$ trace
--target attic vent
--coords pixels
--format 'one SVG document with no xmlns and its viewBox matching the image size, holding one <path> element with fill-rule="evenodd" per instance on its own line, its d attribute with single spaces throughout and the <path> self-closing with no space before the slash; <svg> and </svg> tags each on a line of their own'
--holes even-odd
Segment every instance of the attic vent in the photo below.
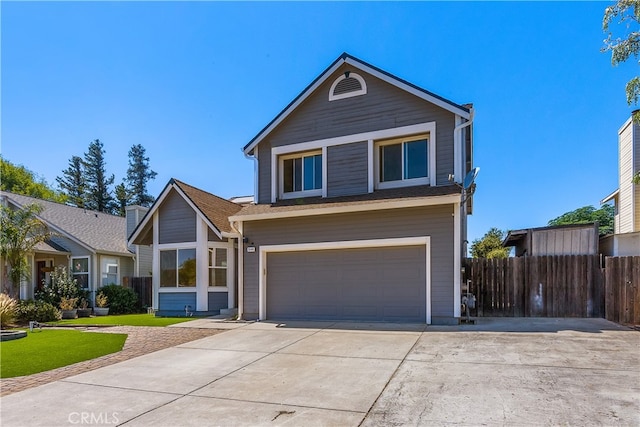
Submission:
<svg viewBox="0 0 640 427">
<path fill-rule="evenodd" d="M 329 92 L 329 101 L 347 98 L 367 94 L 367 89 L 366 84 L 363 78 L 358 74 L 347 71 L 336 79 L 333 83 Z"/>
</svg>

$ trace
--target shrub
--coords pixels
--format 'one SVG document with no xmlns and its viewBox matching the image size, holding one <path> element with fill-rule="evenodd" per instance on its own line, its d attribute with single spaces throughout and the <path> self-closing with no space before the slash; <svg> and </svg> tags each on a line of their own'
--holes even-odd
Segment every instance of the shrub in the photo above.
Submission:
<svg viewBox="0 0 640 427">
<path fill-rule="evenodd" d="M 47 302 L 41 301 L 26 300 L 18 303 L 16 311 L 18 320 L 24 323 L 31 321 L 46 322 L 60 320 L 61 317 L 60 312 L 55 306 Z"/>
<path fill-rule="evenodd" d="M 0 293 L 0 328 L 4 328 L 11 324 L 15 321 L 16 315 L 17 301 L 5 293 Z"/>
<path fill-rule="evenodd" d="M 72 298 L 62 297 L 59 306 L 61 310 L 66 310 L 64 311 L 76 309 L 77 307 L 78 298 Z"/>
<path fill-rule="evenodd" d="M 108 299 L 106 295 L 102 293 L 98 293 L 96 297 L 96 306 L 102 308 L 108 307 Z"/>
<path fill-rule="evenodd" d="M 78 299 L 87 297 L 86 292 L 81 289 L 77 282 L 78 281 L 68 274 L 66 267 L 62 266 L 55 267 L 55 269 L 51 274 L 50 283 L 43 283 L 43 288 L 36 292 L 36 299 L 42 301 L 47 302 L 55 306 L 59 306 L 63 297 L 69 299 L 76 298 Z"/>
<path fill-rule="evenodd" d="M 107 297 L 109 308 L 109 314 L 127 314 L 139 311 L 137 303 L 138 299 L 137 295 L 132 289 L 113 284 L 102 287 L 98 293 L 98 296 L 103 295 Z"/>
</svg>

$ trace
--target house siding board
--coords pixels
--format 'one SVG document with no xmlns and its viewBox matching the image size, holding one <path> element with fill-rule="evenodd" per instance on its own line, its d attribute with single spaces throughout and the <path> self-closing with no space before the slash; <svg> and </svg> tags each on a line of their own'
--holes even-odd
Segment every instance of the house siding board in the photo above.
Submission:
<svg viewBox="0 0 640 427">
<path fill-rule="evenodd" d="M 159 215 L 159 244 L 171 243 L 192 242 L 196 242 L 196 213 L 183 198 L 173 190 L 166 198 L 162 206 L 158 209 Z"/>
<path fill-rule="evenodd" d="M 627 233 L 633 231 L 633 186 L 632 182 L 633 172 L 633 139 L 634 127 L 631 121 L 622 131 L 619 136 L 619 166 L 620 174 L 619 181 L 620 185 L 619 192 L 619 214 L 620 222 L 619 233 Z"/>
<path fill-rule="evenodd" d="M 328 147 L 327 152 L 327 197 L 354 195 L 368 192 L 368 142 L 361 142 L 336 146 Z"/>
<path fill-rule="evenodd" d="M 632 174 L 640 173 L 640 125 L 634 123 L 632 157 L 633 167 Z M 633 200 L 633 205 L 634 209 L 633 216 L 633 227 L 632 231 L 635 232 L 640 231 L 640 184 L 632 184 Z"/>
<path fill-rule="evenodd" d="M 208 311 L 219 311 L 222 309 L 226 309 L 228 305 L 228 292 L 208 292 Z"/>
<path fill-rule="evenodd" d="M 306 217 L 245 222 L 244 233 L 249 239 L 248 245 L 256 246 L 256 252 L 244 254 L 244 312 L 246 318 L 256 318 L 258 314 L 259 295 L 258 280 L 259 245 L 268 245 L 358 240 L 427 236 L 431 236 L 431 288 L 432 316 L 441 317 L 453 317 L 453 271 L 454 267 L 453 216 L 453 205 L 411 208 Z"/>
<path fill-rule="evenodd" d="M 455 114 L 419 98 L 364 72 L 356 71 L 366 80 L 368 93 L 365 95 L 332 101 L 328 101 L 329 89 L 335 78 L 354 67 L 344 65 L 294 111 L 263 141 L 258 146 L 259 176 L 259 203 L 270 203 L 271 199 L 270 185 L 271 179 L 271 147 L 275 147 L 341 136 L 430 122 L 436 122 L 436 181 L 439 186 L 448 183 L 448 174 L 453 173 L 453 130 L 455 126 Z"/>
<path fill-rule="evenodd" d="M 56 244 L 64 248 L 70 252 L 72 257 L 79 256 L 91 256 L 91 251 L 85 247 L 79 244 L 72 240 L 67 238 L 60 235 L 53 235 L 50 240 Z"/>
<path fill-rule="evenodd" d="M 161 292 L 159 295 L 159 310 L 166 311 L 185 311 L 185 305 L 191 305 L 191 311 L 195 311 L 196 307 L 196 292 L 190 292 L 186 293 L 182 292 Z"/>
</svg>

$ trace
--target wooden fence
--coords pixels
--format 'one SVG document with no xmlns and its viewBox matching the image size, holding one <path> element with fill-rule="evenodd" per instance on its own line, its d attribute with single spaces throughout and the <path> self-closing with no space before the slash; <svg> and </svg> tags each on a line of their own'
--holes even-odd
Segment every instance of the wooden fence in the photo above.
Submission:
<svg viewBox="0 0 640 427">
<path fill-rule="evenodd" d="M 635 257 L 606 257 L 605 262 L 605 309 L 606 319 L 618 323 L 640 325 L 640 256 Z"/>
<path fill-rule="evenodd" d="M 605 268 L 601 268 L 601 256 L 584 256 L 550 256 L 520 257 L 501 259 L 467 259 L 465 263 L 465 274 L 469 284 L 469 289 L 476 297 L 476 308 L 471 314 L 478 316 L 547 317 L 603 317 L 621 323 L 640 324 L 640 257 L 606 257 Z"/>
<path fill-rule="evenodd" d="M 138 298 L 138 303 L 140 307 L 152 307 L 152 291 L 153 293 L 152 284 L 152 277 L 123 277 L 123 286 L 132 289 L 137 294 Z"/>
</svg>

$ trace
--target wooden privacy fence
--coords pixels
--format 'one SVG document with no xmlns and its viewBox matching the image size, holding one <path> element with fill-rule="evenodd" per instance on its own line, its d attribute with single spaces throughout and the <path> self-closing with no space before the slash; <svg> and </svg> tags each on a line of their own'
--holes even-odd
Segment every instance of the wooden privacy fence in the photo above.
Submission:
<svg viewBox="0 0 640 427">
<path fill-rule="evenodd" d="M 469 282 L 470 290 L 476 297 L 476 316 L 547 317 L 604 317 L 603 276 L 599 256 L 586 256 L 547 256 L 515 257 L 500 259 L 467 259 L 465 269 L 466 277 Z"/>
<path fill-rule="evenodd" d="M 606 319 L 614 322 L 628 324 L 640 325 L 640 256 L 634 257 L 607 257 L 605 260 L 605 309 Z"/>
<path fill-rule="evenodd" d="M 601 258 L 597 255 L 584 255 L 582 256 L 539 256 L 498 259 L 465 259 L 465 275 L 469 285 L 469 289 L 476 297 L 476 309 L 471 312 L 477 316 L 546 317 L 603 317 L 619 323 L 640 324 L 640 257 L 605 257 L 605 268 L 601 267 Z"/>
<path fill-rule="evenodd" d="M 131 289 L 137 294 L 138 298 L 138 304 L 142 307 L 152 307 L 152 277 L 123 277 L 123 286 Z"/>
</svg>

